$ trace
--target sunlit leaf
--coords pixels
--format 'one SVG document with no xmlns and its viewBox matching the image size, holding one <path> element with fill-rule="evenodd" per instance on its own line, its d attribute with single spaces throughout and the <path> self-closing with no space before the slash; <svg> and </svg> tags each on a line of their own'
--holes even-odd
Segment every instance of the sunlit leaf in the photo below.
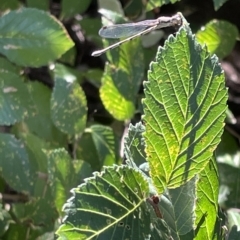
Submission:
<svg viewBox="0 0 240 240">
<path fill-rule="evenodd" d="M 136 39 L 127 43 L 123 44 L 119 47 L 111 50 L 106 53 L 109 63 L 106 63 L 104 73 L 102 79 L 102 85 L 100 89 L 100 96 L 103 103 L 105 107 L 112 116 L 118 120 L 125 120 L 130 119 L 133 115 L 135 111 L 135 103 L 137 94 L 139 90 L 140 85 L 143 79 L 144 70 L 144 66 L 143 55 L 140 39 Z M 106 11 L 103 20 L 105 26 L 109 21 L 107 17 L 111 17 L 109 18 L 119 22 L 124 20 L 120 15 L 110 11 Z M 105 46 L 109 45 L 114 41 L 104 41 Z"/>
<path fill-rule="evenodd" d="M 199 175 L 199 180 L 197 183 L 197 197 L 195 211 L 196 216 L 195 221 L 195 226 L 197 230 L 197 235 L 199 239 L 214 239 L 215 231 L 215 226 L 218 216 L 218 205 L 219 183 L 219 177 L 217 167 L 215 160 L 213 157 L 206 167 Z"/>
<path fill-rule="evenodd" d="M 61 239 L 93 239 L 98 237 L 100 239 L 142 239 L 146 238 L 150 232 L 150 216 L 146 207 L 145 198 L 148 193 L 148 184 L 140 173 L 128 167 L 114 167 L 105 168 L 103 173 L 95 173 L 94 177 L 87 179 L 85 183 L 74 189 L 71 192 L 75 195 L 64 205 L 64 210 L 66 214 L 63 225 L 58 229 L 57 233 Z"/>
<path fill-rule="evenodd" d="M 1 34 L 0 39 L 0 52 L 4 55 L 11 61 L 22 66 L 32 66 L 37 67 L 48 64 L 49 61 L 52 61 L 58 58 L 69 49 L 73 47 L 73 43 L 60 22 L 46 12 L 35 9 L 23 8 L 17 11 L 11 11 L 7 14 L 2 16 L 0 19 L 0 30 Z"/>
<path fill-rule="evenodd" d="M 108 64 L 105 67 L 105 71 L 102 80 L 102 86 L 100 89 L 100 95 L 102 100 L 105 107 L 112 116 L 117 119 L 120 120 L 130 119 L 133 115 L 135 110 L 134 102 L 134 98 L 132 94 L 131 87 L 132 80 L 130 76 L 125 72 L 120 69 L 115 69 L 115 67 Z M 120 86 L 123 90 L 121 92 Z M 130 83 L 130 85 L 127 84 Z"/>
<path fill-rule="evenodd" d="M 197 32 L 196 36 L 198 41 L 202 44 L 206 44 L 209 52 L 213 54 L 214 52 L 219 58 L 223 58 L 230 54 L 236 42 L 237 37 L 238 35 L 238 31 L 237 27 L 229 22 L 221 20 L 214 20 L 210 22 L 204 27 L 199 31 Z"/>
<path fill-rule="evenodd" d="M 138 40 L 127 43 L 123 45 L 115 51 L 119 52 L 108 53 L 112 63 L 106 64 L 104 74 L 102 78 L 102 86 L 100 89 L 100 95 L 102 100 L 105 107 L 116 119 L 121 120 L 130 119 L 133 115 L 135 111 L 135 105 L 136 95 L 143 77 L 143 55 L 140 49 L 140 42 L 138 38 Z"/>
<path fill-rule="evenodd" d="M 225 116 L 227 93 L 225 85 L 223 72 L 216 57 L 211 57 L 206 48 L 202 48 L 196 41 L 187 25 L 183 25 L 175 37 L 170 36 L 164 47 L 159 49 L 156 57 L 156 61 L 152 62 L 148 76 L 148 82 L 145 83 L 145 95 L 144 106 L 146 131 L 145 135 L 146 143 L 146 150 L 150 167 L 151 176 L 160 194 L 165 187 L 174 188 L 189 180 L 196 174 L 200 172 L 208 163 L 220 139 L 223 129 L 223 124 Z"/>
</svg>

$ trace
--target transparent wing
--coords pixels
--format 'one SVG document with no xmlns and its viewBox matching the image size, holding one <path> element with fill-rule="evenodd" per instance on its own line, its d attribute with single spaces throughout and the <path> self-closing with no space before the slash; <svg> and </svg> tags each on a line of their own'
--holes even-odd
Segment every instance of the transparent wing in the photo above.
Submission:
<svg viewBox="0 0 240 240">
<path fill-rule="evenodd" d="M 107 26 L 102 27 L 99 31 L 99 35 L 104 38 L 127 38 L 131 36 L 135 35 L 143 31 L 152 26 L 154 26 L 159 23 L 155 20 L 145 20 L 147 21 L 143 21 L 136 23 L 130 23 L 122 24 Z"/>
</svg>

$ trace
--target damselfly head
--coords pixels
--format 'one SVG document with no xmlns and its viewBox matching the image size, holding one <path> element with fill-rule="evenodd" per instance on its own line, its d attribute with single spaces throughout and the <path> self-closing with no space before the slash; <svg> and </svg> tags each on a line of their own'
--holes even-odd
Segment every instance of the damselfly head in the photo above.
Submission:
<svg viewBox="0 0 240 240">
<path fill-rule="evenodd" d="M 176 25 L 181 26 L 182 24 L 182 18 L 180 14 L 175 14 L 177 15 L 173 16 L 172 21 L 174 25 Z"/>
</svg>

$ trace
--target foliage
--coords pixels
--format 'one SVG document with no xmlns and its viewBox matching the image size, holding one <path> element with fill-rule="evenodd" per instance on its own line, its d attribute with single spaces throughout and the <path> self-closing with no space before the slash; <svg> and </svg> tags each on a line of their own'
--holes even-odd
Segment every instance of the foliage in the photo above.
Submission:
<svg viewBox="0 0 240 240">
<path fill-rule="evenodd" d="M 95 0 L 73 1 L 64 1 L 56 8 L 56 2 L 32 0 L 23 1 L 13 0 L 0 2 L 0 80 L 2 92 L 0 96 L 0 186 L 2 198 L 0 205 L 0 239 L 189 239 L 240 239 L 239 197 L 239 147 L 233 137 L 224 127 L 224 122 L 234 124 L 234 115 L 227 108 L 227 92 L 224 74 L 219 61 L 230 54 L 234 47 L 238 33 L 238 28 L 227 20 L 211 19 L 207 22 L 193 25 L 193 31 L 185 18 L 188 3 L 184 0 L 160 1 L 127 1 L 99 0 L 96 6 Z M 121 23 L 140 20 L 140 15 L 149 18 L 156 18 L 160 6 L 166 16 L 164 5 L 172 7 L 172 14 L 181 11 L 182 25 L 154 32 L 126 43 L 98 58 L 90 57 L 92 51 L 102 46 L 98 31 L 102 24 Z M 214 1 L 211 3 L 216 11 L 227 1 Z M 103 39 L 103 46 L 113 44 L 112 40 Z M 96 14 L 98 8 L 102 18 Z M 226 217 L 221 213 L 225 211 Z"/>
</svg>

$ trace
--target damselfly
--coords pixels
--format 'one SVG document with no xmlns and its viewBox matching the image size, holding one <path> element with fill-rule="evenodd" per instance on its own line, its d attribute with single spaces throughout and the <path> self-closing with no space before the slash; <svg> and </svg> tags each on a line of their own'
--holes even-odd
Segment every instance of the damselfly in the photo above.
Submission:
<svg viewBox="0 0 240 240">
<path fill-rule="evenodd" d="M 157 29 L 173 26 L 180 26 L 182 23 L 182 18 L 180 14 L 177 14 L 171 17 L 160 17 L 154 20 L 149 20 L 141 21 L 136 23 L 116 24 L 117 25 L 106 26 L 102 27 L 99 31 L 99 35 L 102 37 L 107 38 L 127 38 L 100 50 L 92 52 L 92 56 L 99 56 L 109 50 L 119 46 L 123 43 L 124 43 L 133 39 L 137 37 L 148 33 Z"/>
</svg>

